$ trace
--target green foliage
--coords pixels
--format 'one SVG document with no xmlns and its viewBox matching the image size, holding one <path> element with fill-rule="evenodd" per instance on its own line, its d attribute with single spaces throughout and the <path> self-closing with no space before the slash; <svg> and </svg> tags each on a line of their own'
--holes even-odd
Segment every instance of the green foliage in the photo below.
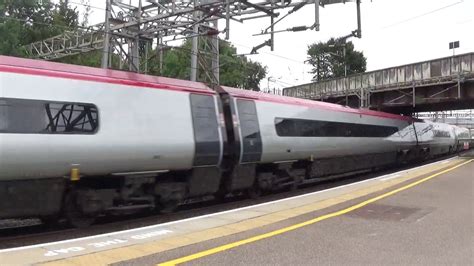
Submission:
<svg viewBox="0 0 474 266">
<path fill-rule="evenodd" d="M 259 84 L 266 74 L 266 68 L 259 63 L 251 61 L 244 57 L 239 57 L 235 56 L 236 52 L 236 48 L 229 44 L 228 42 L 220 41 L 219 46 L 220 76 L 220 82 L 222 85 L 252 90 L 259 91 Z M 158 57 L 149 64 L 149 73 L 151 74 L 183 79 L 190 79 L 191 43 L 190 39 L 178 47 L 165 50 L 163 56 L 163 70 L 159 69 Z M 207 80 L 204 70 L 200 66 L 198 69 L 198 80 L 202 81 Z M 200 50 L 204 49 L 204 45 L 201 43 Z M 153 53 L 157 53 L 156 49 Z"/>
<path fill-rule="evenodd" d="M 0 54 L 16 56 L 26 56 L 26 52 L 22 49 L 24 45 L 58 35 L 67 30 L 73 30 L 79 27 L 77 10 L 68 7 L 63 0 L 58 2 L 50 0 L 0 0 Z M 236 57 L 236 48 L 222 40 L 219 44 L 220 56 L 220 80 L 222 85 L 237 87 L 254 90 L 259 90 L 259 82 L 266 76 L 266 68 L 259 63 L 251 61 L 244 57 Z M 178 48 L 169 49 L 164 51 L 163 62 L 163 67 L 160 71 L 158 60 L 152 60 L 149 64 L 149 74 L 160 75 L 174 78 L 185 79 L 190 79 L 191 41 L 186 41 Z M 65 63 L 83 65 L 95 67 L 100 67 L 101 63 L 102 51 L 93 51 L 88 53 L 66 57 L 56 60 Z M 203 81 L 207 79 L 204 71 L 201 67 L 198 71 L 198 80 Z M 118 68 L 119 56 L 114 54 L 111 58 L 113 67 Z M 90 11 L 87 7 L 82 21 L 87 22 Z M 199 50 L 205 50 L 204 42 L 200 42 Z M 87 5 L 90 1 L 86 0 L 79 0 Z M 156 55 L 157 51 L 148 51 Z"/>
<path fill-rule="evenodd" d="M 332 78 L 343 77 L 345 74 L 345 63 L 347 70 L 347 75 L 365 72 L 366 68 L 366 59 L 362 52 L 356 51 L 352 42 L 347 42 L 344 44 L 343 40 L 332 38 L 326 42 L 320 42 L 309 45 L 307 53 L 309 57 L 308 61 L 313 67 L 311 73 L 314 74 L 313 81 L 319 81 Z M 345 45 L 346 51 L 345 58 L 343 51 L 343 45 Z"/>
<path fill-rule="evenodd" d="M 54 3 L 50 0 L 36 1 L 38 0 L 0 0 L 0 33 L 2 37 L 0 40 L 0 54 L 19 56 L 25 56 L 25 52 L 20 48 L 24 45 L 40 40 L 57 35 L 67 29 L 75 28 L 78 23 L 78 15 L 75 9 L 71 9 L 66 6 L 62 0 L 58 3 Z"/>
<path fill-rule="evenodd" d="M 246 65 L 245 72 L 245 77 L 244 82 L 242 88 L 256 91 L 260 91 L 259 84 L 262 79 L 265 78 L 267 71 L 266 72 L 266 67 L 263 67 L 260 63 L 249 60 Z"/>
<path fill-rule="evenodd" d="M 173 48 L 163 51 L 163 68 L 161 73 L 159 69 L 158 61 L 152 61 L 149 66 L 150 68 L 150 74 L 182 79 L 190 79 L 190 63 L 191 57 L 190 53 L 191 49 L 191 42 L 186 42 L 179 48 Z"/>
<path fill-rule="evenodd" d="M 60 62 L 64 63 L 80 65 L 94 67 L 101 67 L 101 65 L 102 51 L 97 50 L 95 51 L 89 52 L 87 53 L 74 55 L 72 56 L 64 57 L 58 60 Z"/>
<path fill-rule="evenodd" d="M 21 45 L 21 36 L 17 33 L 22 31 L 22 27 L 18 21 L 4 21 L 0 26 L 0 36 L 2 36 L 0 40 L 0 54 L 17 56 L 21 55 L 19 48 Z"/>
</svg>

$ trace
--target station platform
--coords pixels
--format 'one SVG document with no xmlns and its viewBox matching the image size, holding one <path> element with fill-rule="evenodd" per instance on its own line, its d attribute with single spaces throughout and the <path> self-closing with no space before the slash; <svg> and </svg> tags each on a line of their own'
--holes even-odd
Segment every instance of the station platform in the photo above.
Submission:
<svg viewBox="0 0 474 266">
<path fill-rule="evenodd" d="M 468 157 L 473 158 L 474 158 L 474 149 L 469 149 L 471 150 L 464 151 L 458 155 L 460 156 L 458 157 L 470 158 Z M 473 141 L 473 145 L 470 146 L 474 146 L 474 142 Z"/>
<path fill-rule="evenodd" d="M 309 264 L 447 264 L 474 265 L 474 159 L 458 157 L 334 188 L 261 204 L 183 220 L 95 236 L 4 250 L 0 250 L 0 261 L 4 264 L 77 265 L 155 265 L 198 264 L 202 265 Z"/>
</svg>

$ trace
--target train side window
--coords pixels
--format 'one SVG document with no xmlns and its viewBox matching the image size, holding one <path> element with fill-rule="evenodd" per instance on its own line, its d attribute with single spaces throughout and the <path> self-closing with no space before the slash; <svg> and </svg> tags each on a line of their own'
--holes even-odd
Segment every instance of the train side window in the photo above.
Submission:
<svg viewBox="0 0 474 266">
<path fill-rule="evenodd" d="M 1 119 L 4 126 L 2 128 L 2 132 L 11 133 L 37 133 L 41 131 L 47 123 L 46 117 L 39 115 L 43 112 L 41 103 L 35 102 L 27 102 L 22 100 L 16 99 L 2 99 L 2 115 Z"/>
<path fill-rule="evenodd" d="M 96 105 L 85 103 L 52 102 L 37 100 L 22 99 L 4 98 L 0 98 L 0 132 L 5 133 L 43 134 L 92 134 L 98 131 L 98 112 Z"/>
<path fill-rule="evenodd" d="M 295 121 L 290 119 L 275 118 L 275 123 L 276 131 L 278 136 L 290 136 L 296 134 L 293 132 L 296 132 L 295 127 Z"/>
<path fill-rule="evenodd" d="M 275 128 L 278 136 L 283 137 L 387 137 L 398 132 L 398 128 L 391 126 L 369 125 L 361 124 L 338 122 L 313 120 L 281 118 L 275 118 Z"/>
<path fill-rule="evenodd" d="M 98 120 L 97 108 L 90 104 L 84 104 L 54 103 L 45 103 L 44 106 L 49 123 L 46 127 L 45 131 L 53 133 L 91 133 L 96 132 Z"/>
</svg>

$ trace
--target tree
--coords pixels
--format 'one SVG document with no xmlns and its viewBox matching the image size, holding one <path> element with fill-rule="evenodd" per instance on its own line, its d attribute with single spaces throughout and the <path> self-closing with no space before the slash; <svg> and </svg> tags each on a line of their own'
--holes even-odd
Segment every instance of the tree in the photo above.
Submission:
<svg viewBox="0 0 474 266">
<path fill-rule="evenodd" d="M 78 14 L 75 9 L 70 9 L 63 0 L 58 3 L 54 3 L 50 0 L 36 1 L 38 0 L 0 0 L 0 36 L 2 36 L 0 43 L 0 54 L 18 56 L 26 56 L 25 52 L 22 48 L 22 46 L 36 41 L 45 39 L 59 34 L 66 29 L 73 29 L 77 27 L 78 23 Z"/>
<path fill-rule="evenodd" d="M 308 61 L 313 67 L 311 73 L 314 74 L 313 81 L 319 81 L 332 78 L 343 77 L 345 74 L 345 64 L 347 71 L 347 75 L 365 72 L 366 68 L 366 59 L 362 52 L 354 50 L 354 44 L 350 41 L 344 43 L 343 39 L 338 39 L 332 38 L 326 42 L 320 42 L 309 45 L 307 53 L 309 57 Z M 345 46 L 346 51 L 345 58 L 343 51 L 344 47 Z"/>
<path fill-rule="evenodd" d="M 94 67 L 101 67 L 101 62 L 103 50 L 95 50 L 85 53 L 81 53 L 74 55 L 61 58 L 56 60 L 58 62 L 70 64 L 80 65 Z"/>
<path fill-rule="evenodd" d="M 220 76 L 220 82 L 222 85 L 235 87 L 252 90 L 259 91 L 259 83 L 265 76 L 267 72 L 266 68 L 259 63 L 251 61 L 245 57 L 241 57 L 235 56 L 237 49 L 227 42 L 219 41 L 219 48 Z M 184 42 L 181 46 L 164 50 L 163 61 L 163 68 L 160 72 L 158 60 L 154 60 L 149 63 L 150 74 L 183 79 L 190 79 L 191 41 L 189 40 Z M 206 80 L 205 70 L 200 66 L 198 66 L 198 80 Z M 202 50 L 204 46 L 198 47 Z M 152 53 L 157 54 L 156 50 Z"/>
<path fill-rule="evenodd" d="M 255 62 L 250 60 L 247 63 L 245 79 L 244 80 L 243 88 L 256 91 L 260 91 L 260 89 L 259 85 L 261 80 L 265 78 L 266 74 L 267 74 L 266 67 L 263 67 L 259 62 Z"/>
<path fill-rule="evenodd" d="M 75 30 L 79 28 L 79 15 L 76 9 L 69 8 L 65 0 L 56 1 L 50 0 L 0 0 L 0 47 L 0 54 L 16 56 L 27 56 L 23 46 L 34 42 L 58 35 L 67 30 Z M 254 90 L 259 90 L 259 84 L 266 74 L 266 68 L 259 63 L 251 61 L 244 57 L 236 57 L 236 48 L 227 42 L 219 41 L 219 47 L 220 53 L 219 57 L 220 63 L 220 82 L 224 85 Z M 160 70 L 157 60 L 152 60 L 149 64 L 149 74 L 184 79 L 190 79 L 191 40 L 188 40 L 181 47 L 165 50 L 162 69 Z M 101 63 L 102 51 L 97 50 L 87 53 L 83 53 L 58 59 L 56 61 L 65 63 L 99 67 Z M 87 7 L 90 0 L 79 0 L 86 6 L 82 26 L 86 26 L 91 10 Z M 119 55 L 112 54 L 112 64 L 114 68 L 118 68 Z M 200 66 L 198 80 L 206 80 L 205 72 Z M 204 49 L 203 43 L 201 43 L 200 50 Z M 149 53 L 158 54 L 150 49 Z"/>
</svg>

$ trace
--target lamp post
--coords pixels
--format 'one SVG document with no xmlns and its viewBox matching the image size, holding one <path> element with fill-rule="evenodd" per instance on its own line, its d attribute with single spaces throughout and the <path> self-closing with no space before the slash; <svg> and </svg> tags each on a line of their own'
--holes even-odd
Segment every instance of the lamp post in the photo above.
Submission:
<svg viewBox="0 0 474 266">
<path fill-rule="evenodd" d="M 269 76 L 267 79 L 267 92 L 270 92 L 270 88 L 269 85 L 271 79 L 275 80 L 274 79 L 274 77 L 273 76 Z"/>
<path fill-rule="evenodd" d="M 282 77 L 283 76 L 278 77 L 270 76 L 267 79 L 267 92 L 269 93 L 271 92 L 270 85 L 269 87 L 270 82 L 276 82 L 276 81 L 281 79 Z M 275 86 L 273 89 L 274 94 L 273 92 L 274 95 L 275 93 Z"/>
</svg>

